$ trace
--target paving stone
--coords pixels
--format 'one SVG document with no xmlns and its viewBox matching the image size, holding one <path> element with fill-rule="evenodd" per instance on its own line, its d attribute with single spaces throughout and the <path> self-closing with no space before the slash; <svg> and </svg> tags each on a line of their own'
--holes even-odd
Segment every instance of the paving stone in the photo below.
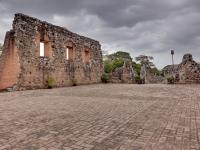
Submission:
<svg viewBox="0 0 200 150">
<path fill-rule="evenodd" d="M 200 136 L 200 85 L 137 85 L 115 84 L 98 84 L 93 85 L 64 88 L 46 90 L 26 91 L 7 93 L 0 93 L 0 150 L 12 149 L 15 150 L 31 149 L 48 150 L 137 150 L 141 149 L 148 150 L 188 150 L 192 149 L 196 150 L 200 149 L 199 134 Z"/>
</svg>

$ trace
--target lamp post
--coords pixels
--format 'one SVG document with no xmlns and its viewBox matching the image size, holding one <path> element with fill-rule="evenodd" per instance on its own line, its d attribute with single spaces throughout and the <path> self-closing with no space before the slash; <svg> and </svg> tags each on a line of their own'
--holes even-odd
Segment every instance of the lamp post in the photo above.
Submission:
<svg viewBox="0 0 200 150">
<path fill-rule="evenodd" d="M 174 50 L 171 50 L 172 60 L 172 73 L 174 77 L 174 69 L 175 71 L 174 66 L 174 59 L 173 54 L 174 56 Z"/>
</svg>

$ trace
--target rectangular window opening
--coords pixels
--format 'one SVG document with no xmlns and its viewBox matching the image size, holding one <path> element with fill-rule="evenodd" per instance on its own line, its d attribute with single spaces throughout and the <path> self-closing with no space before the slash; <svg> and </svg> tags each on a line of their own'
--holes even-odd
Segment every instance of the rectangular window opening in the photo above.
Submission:
<svg viewBox="0 0 200 150">
<path fill-rule="evenodd" d="M 66 59 L 69 60 L 69 50 L 70 49 L 66 48 Z"/>
<path fill-rule="evenodd" d="M 40 57 L 44 57 L 45 49 L 45 44 L 42 42 L 40 42 Z"/>
<path fill-rule="evenodd" d="M 66 59 L 69 60 L 74 60 L 74 52 L 72 47 L 67 47 L 66 50 Z"/>
<path fill-rule="evenodd" d="M 85 50 L 85 62 L 88 63 L 90 62 L 90 54 L 88 50 Z"/>
</svg>

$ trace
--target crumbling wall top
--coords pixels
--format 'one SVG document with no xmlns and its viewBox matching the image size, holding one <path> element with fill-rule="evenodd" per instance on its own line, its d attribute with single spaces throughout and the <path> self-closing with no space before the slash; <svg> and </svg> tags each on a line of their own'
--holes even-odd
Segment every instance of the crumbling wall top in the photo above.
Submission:
<svg viewBox="0 0 200 150">
<path fill-rule="evenodd" d="M 44 26 L 49 28 L 59 33 L 61 33 L 70 34 L 78 37 L 82 39 L 87 42 L 88 41 L 98 45 L 100 44 L 99 41 L 97 41 L 93 39 L 83 36 L 80 35 L 72 32 L 67 29 L 68 28 L 57 26 L 58 25 L 54 25 L 45 21 L 42 21 L 36 18 L 32 17 L 29 16 L 21 13 L 16 13 L 15 16 L 13 24 L 13 29 L 16 22 L 17 24 L 19 20 L 22 21 L 33 23 L 38 25 L 39 26 Z"/>
<path fill-rule="evenodd" d="M 188 54 L 190 53 L 186 54 L 183 56 L 182 63 L 185 63 L 189 61 L 189 62 L 193 61 L 193 57 L 192 54 Z"/>
</svg>

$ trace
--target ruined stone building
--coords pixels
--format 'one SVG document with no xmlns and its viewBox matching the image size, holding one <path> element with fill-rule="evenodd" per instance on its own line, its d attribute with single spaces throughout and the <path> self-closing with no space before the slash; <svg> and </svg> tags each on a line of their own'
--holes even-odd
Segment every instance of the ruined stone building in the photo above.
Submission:
<svg viewBox="0 0 200 150">
<path fill-rule="evenodd" d="M 114 83 L 126 83 L 130 84 L 135 83 L 135 78 L 134 71 L 132 65 L 132 60 L 125 60 L 123 66 L 119 68 L 115 68 L 117 69 L 115 70 L 109 74 L 109 82 Z"/>
<path fill-rule="evenodd" d="M 13 23 L 13 29 L 7 32 L 5 37 L 3 53 L 0 57 L 0 89 L 13 88 L 17 90 L 30 89 L 42 88 L 46 88 L 49 80 L 53 81 L 53 86 L 58 87 L 68 86 L 74 84 L 75 81 L 77 85 L 78 84 L 84 84 L 97 83 L 101 81 L 101 77 L 103 70 L 102 55 L 101 46 L 98 41 L 93 40 L 89 38 L 81 36 L 70 31 L 62 27 L 56 26 L 46 22 L 27 16 L 23 14 L 16 14 Z"/>
<path fill-rule="evenodd" d="M 146 65 L 142 65 L 141 68 L 140 73 L 140 77 L 142 81 L 146 84 L 153 84 L 160 83 L 164 83 L 164 77 L 160 75 L 158 75 L 154 73 L 151 72 L 152 67 L 151 69 L 150 67 Z"/>
<path fill-rule="evenodd" d="M 183 57 L 182 62 L 180 64 L 176 65 L 174 65 L 174 67 L 171 65 L 164 67 L 162 71 L 163 71 L 164 76 L 168 77 L 171 76 L 175 76 L 177 84 L 178 83 L 200 83 L 200 65 L 196 62 L 193 59 L 192 55 L 190 54 L 185 54 Z"/>
<path fill-rule="evenodd" d="M 193 60 L 193 58 L 191 54 L 185 54 L 183 57 L 182 61 L 179 65 L 178 68 L 178 72 L 179 82 L 182 83 L 200 83 L 200 65 L 196 62 Z"/>
<path fill-rule="evenodd" d="M 178 72 L 178 66 L 180 65 L 176 64 L 173 64 L 175 65 L 169 65 L 165 66 L 162 70 L 163 75 L 167 77 L 167 76 L 171 76 L 174 72 L 174 74 L 178 74 L 177 70 Z"/>
</svg>

